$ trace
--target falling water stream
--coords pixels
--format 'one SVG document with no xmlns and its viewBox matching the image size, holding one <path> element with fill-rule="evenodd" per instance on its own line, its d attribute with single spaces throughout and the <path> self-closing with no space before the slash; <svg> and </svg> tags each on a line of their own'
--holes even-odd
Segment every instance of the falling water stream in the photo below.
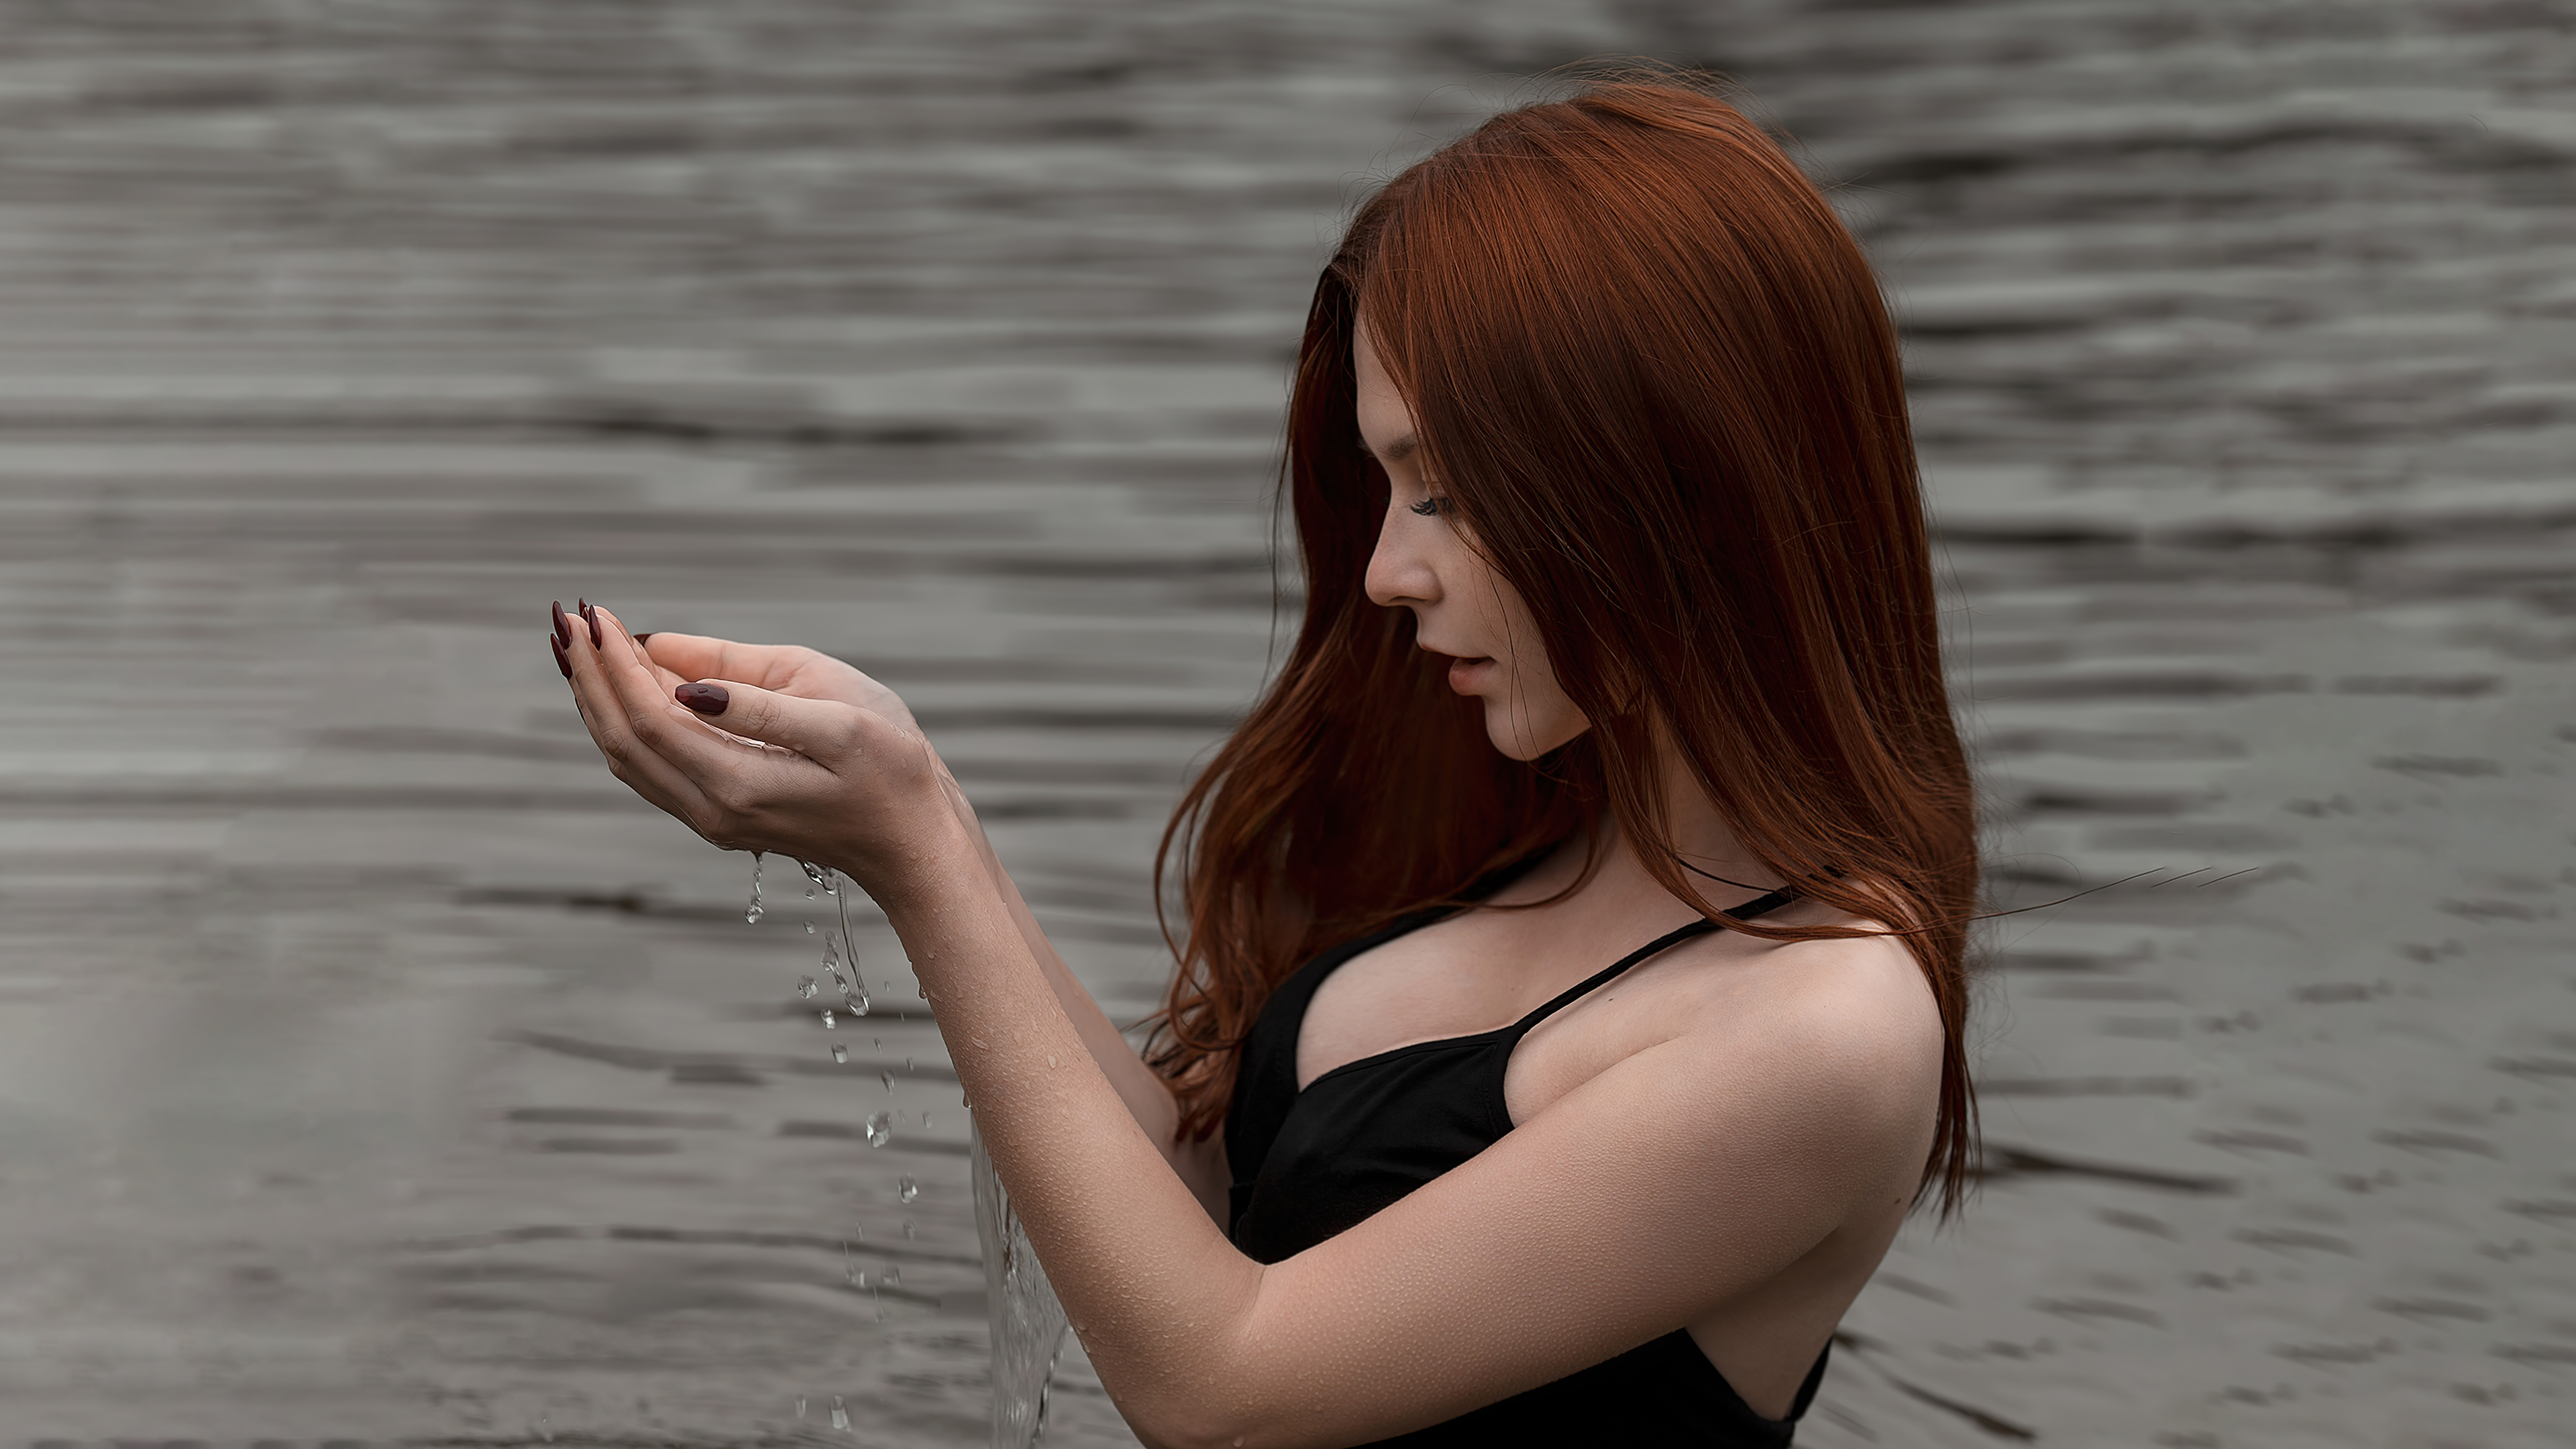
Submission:
<svg viewBox="0 0 2576 1449">
<path fill-rule="evenodd" d="M 991 1364 L 991 1442 L 995 1449 L 1028 1449 L 1043 1436 L 1051 1379 L 1068 1322 L 970 1116 L 970 1171 L 975 1218 L 986 1280 Z M 827 896 L 835 903 L 834 930 L 824 933 L 820 965 L 825 981 L 802 975 L 795 985 L 800 1000 L 815 1001 L 827 980 L 850 1018 L 867 1016 L 871 1009 L 858 968 L 849 916 L 848 895 L 836 870 L 798 861 L 808 882 L 805 899 Z M 894 1112 L 886 1110 L 868 1114 L 863 1139 L 874 1149 L 892 1141 Z M 745 911 L 746 924 L 757 925 L 767 913 L 762 898 L 763 853 L 755 852 L 751 895 Z M 845 1240 L 845 1271 L 852 1288 L 870 1288 L 870 1275 L 858 1267 Z M 832 1399 L 831 1427 L 846 1431 L 851 1427 L 841 1398 Z M 900 1200 L 909 1205 L 919 1193 L 913 1178 L 901 1178 Z M 835 1010 L 827 1005 L 819 1013 L 824 1030 L 837 1030 Z M 828 1048 L 833 1062 L 846 1063 L 847 1049 L 836 1042 Z M 876 1281 L 891 1286 L 896 1271 L 888 1266 Z M 880 1072 L 880 1081 L 892 1092 L 891 1075 Z"/>
<path fill-rule="evenodd" d="M 993 1449 L 1024 1449 L 1038 1442 L 1044 1431 L 1051 1379 L 1068 1321 L 978 1134 L 971 1135 L 971 1176 L 976 1223 L 986 1276 L 992 1388 L 991 1427 Z"/>
</svg>

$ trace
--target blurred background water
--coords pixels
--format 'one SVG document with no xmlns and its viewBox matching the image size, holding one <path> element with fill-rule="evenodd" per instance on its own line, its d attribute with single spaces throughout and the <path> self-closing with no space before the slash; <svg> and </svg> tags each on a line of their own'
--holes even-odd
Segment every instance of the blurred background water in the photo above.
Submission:
<svg viewBox="0 0 2576 1449">
<path fill-rule="evenodd" d="M 633 800 L 594 760 L 541 645 L 545 602 L 585 594 L 644 627 L 816 644 L 903 689 L 972 792 L 1040 915 L 1115 1016 L 1142 1016 L 1165 976 L 1146 869 L 1174 792 L 1259 686 L 1272 638 L 1269 471 L 1302 302 L 1344 211 L 1370 184 L 1568 60 L 1634 53 L 1724 69 L 1831 175 L 1900 303 L 2002 905 L 2155 873 L 1996 929 L 1979 1027 L 1990 1137 L 1983 1197 L 1956 1227 L 1916 1225 L 1855 1309 L 1803 1445 L 2565 1446 L 2576 1411 L 2576 976 L 2567 947 L 2576 712 L 2576 7 L 2563 0 L 1309 0 L 1306 4 L 863 0 L 0 0 L 0 1093 L 0 1443 L 977 1444 L 985 1433 L 983 1311 L 956 1083 L 882 928 L 859 930 L 878 1012 L 827 1037 L 791 983 L 814 965 L 807 904 L 773 872 L 767 921 L 743 925 L 749 870 Z M 1051 1444 L 1132 1444 L 1076 1354 L 1060 1372 Z"/>
</svg>

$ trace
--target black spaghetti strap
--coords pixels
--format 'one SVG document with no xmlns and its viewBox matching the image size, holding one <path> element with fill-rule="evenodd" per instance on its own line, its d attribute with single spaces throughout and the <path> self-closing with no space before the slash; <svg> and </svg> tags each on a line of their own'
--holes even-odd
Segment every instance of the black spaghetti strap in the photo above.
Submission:
<svg viewBox="0 0 2576 1449">
<path fill-rule="evenodd" d="M 1653 940 L 1528 1014 L 1507 1031 L 1515 1039 L 1551 1015 L 1647 959 L 1686 940 L 1720 929 L 1724 922 L 1745 920 L 1775 910 L 1797 898 L 1794 888 L 1783 887 L 1720 914 L 1720 920 L 1703 919 L 1689 923 Z"/>
<path fill-rule="evenodd" d="M 1798 894 L 1794 887 L 1784 887 L 1756 898 L 1728 911 L 1719 913 L 1723 917 L 1737 921 L 1747 920 L 1780 908 L 1797 899 Z"/>
<path fill-rule="evenodd" d="M 1667 933 L 1619 960 L 1609 967 L 1571 988 L 1527 1015 L 1508 1029 L 1507 1035 L 1516 1038 L 1562 1008 L 1612 980 L 1635 965 L 1681 942 L 1720 929 L 1716 922 L 1703 919 L 1694 921 Z"/>
</svg>

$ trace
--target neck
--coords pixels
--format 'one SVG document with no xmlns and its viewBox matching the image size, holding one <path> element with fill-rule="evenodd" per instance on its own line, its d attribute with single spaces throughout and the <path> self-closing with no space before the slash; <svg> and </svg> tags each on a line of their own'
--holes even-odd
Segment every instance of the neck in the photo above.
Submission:
<svg viewBox="0 0 2576 1449">
<path fill-rule="evenodd" d="M 1748 855 L 1677 747 L 1665 737 L 1658 742 L 1657 776 L 1667 841 L 1684 863 L 1683 877 L 1695 906 L 1720 911 L 1741 903 L 1750 896 L 1780 888 L 1785 882 Z M 1599 825 L 1598 847 L 1602 864 L 1597 883 L 1621 894 L 1644 896 L 1670 894 L 1653 876 L 1636 842 L 1612 815 Z"/>
</svg>

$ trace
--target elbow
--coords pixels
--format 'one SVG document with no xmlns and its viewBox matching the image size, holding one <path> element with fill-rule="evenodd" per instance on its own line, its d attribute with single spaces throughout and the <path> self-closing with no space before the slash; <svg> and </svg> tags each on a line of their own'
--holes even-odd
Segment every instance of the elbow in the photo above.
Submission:
<svg viewBox="0 0 2576 1449">
<path fill-rule="evenodd" d="M 1295 1416 L 1272 1412 L 1275 1386 L 1261 1383 L 1262 1376 L 1236 1359 L 1233 1369 L 1203 1360 L 1187 1369 L 1158 1376 L 1152 1383 L 1107 1384 L 1114 1404 L 1145 1449 L 1286 1449 L 1278 1427 Z"/>
<path fill-rule="evenodd" d="M 1246 1415 L 1225 1412 L 1224 1407 L 1193 1398 L 1189 1400 L 1158 1395 L 1153 1402 L 1118 1406 L 1144 1449 L 1253 1449 L 1256 1439 Z"/>
<path fill-rule="evenodd" d="M 1127 1344 L 1128 1352 L 1094 1349 L 1092 1362 L 1119 1413 L 1146 1449 L 1290 1449 L 1281 1428 L 1303 1417 L 1287 1409 L 1297 1402 L 1296 1374 L 1284 1373 L 1274 1334 L 1260 1331 L 1262 1291 L 1268 1269 L 1217 1239 L 1203 1280 L 1227 1309 L 1167 1322 L 1148 1342 Z"/>
</svg>

